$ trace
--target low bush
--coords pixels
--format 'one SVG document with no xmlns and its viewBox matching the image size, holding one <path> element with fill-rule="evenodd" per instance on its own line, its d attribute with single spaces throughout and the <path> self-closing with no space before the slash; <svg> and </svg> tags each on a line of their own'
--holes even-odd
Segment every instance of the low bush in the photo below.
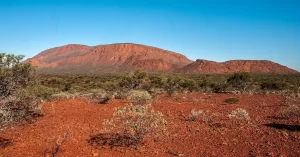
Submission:
<svg viewBox="0 0 300 157">
<path fill-rule="evenodd" d="M 198 110 L 197 112 L 194 108 L 192 111 L 191 109 L 191 112 L 189 116 L 189 119 L 187 120 L 191 121 L 195 121 L 199 120 L 200 116 L 205 116 L 205 112 L 202 110 Z"/>
<path fill-rule="evenodd" d="M 113 93 L 113 97 L 116 99 L 125 99 L 129 94 L 130 93 L 126 90 L 119 90 Z"/>
<path fill-rule="evenodd" d="M 210 111 L 204 110 L 198 110 L 198 111 L 194 109 L 192 110 L 191 111 L 191 112 L 188 117 L 188 121 L 196 121 L 208 124 L 211 124 L 215 119 L 216 117 L 217 119 L 217 114 L 213 113 L 208 112 Z"/>
<path fill-rule="evenodd" d="M 41 114 L 41 109 L 42 107 L 37 97 L 37 93 L 33 89 L 39 85 L 35 71 L 35 69 L 28 63 L 20 63 L 24 56 L 18 56 L 12 55 L 0 54 L 0 121 L 1 124 L 8 123 L 13 123 L 24 119 L 28 119 L 32 118 Z"/>
<path fill-rule="evenodd" d="M 146 105 L 151 103 L 152 98 L 150 94 L 146 91 L 144 91 L 134 90 L 130 92 L 129 96 L 129 100 L 132 105 Z"/>
<path fill-rule="evenodd" d="M 196 81 L 192 79 L 183 79 L 183 81 L 180 86 L 185 89 L 186 89 L 190 92 L 197 91 L 198 90 L 198 86 Z"/>
<path fill-rule="evenodd" d="M 252 77 L 249 73 L 245 72 L 239 72 L 241 73 L 236 73 L 230 76 L 227 80 L 227 81 L 231 86 L 237 90 L 245 91 L 251 83 L 252 81 Z"/>
<path fill-rule="evenodd" d="M 138 146 L 143 140 L 146 135 L 152 135 L 156 136 L 160 135 L 165 132 L 167 121 L 163 118 L 163 114 L 161 112 L 155 111 L 151 108 L 151 105 L 131 105 L 129 106 L 116 108 L 112 118 L 111 119 L 107 119 L 103 121 L 103 127 L 105 131 L 112 133 L 116 133 L 125 137 L 127 137 L 123 139 L 129 140 L 132 145 Z M 126 144 L 129 141 L 125 141 Z"/>
<path fill-rule="evenodd" d="M 226 92 L 229 86 L 227 83 L 223 82 L 214 82 L 216 83 L 212 83 L 210 86 L 213 90 L 213 92 L 217 93 L 221 93 Z"/>
<path fill-rule="evenodd" d="M 162 79 L 162 84 L 163 84 L 162 86 L 165 91 L 166 91 L 169 96 L 172 96 L 177 92 L 182 90 L 181 84 L 183 83 L 183 79 L 177 76 L 169 76 L 167 77 Z"/>
<path fill-rule="evenodd" d="M 239 99 L 237 98 L 229 98 L 224 101 L 229 104 L 233 104 L 239 101 Z"/>
<path fill-rule="evenodd" d="M 72 97 L 72 95 L 68 93 L 64 92 L 59 92 L 61 93 L 56 93 L 52 95 L 52 98 L 55 99 L 60 100 L 58 99 L 63 99 Z"/>
<path fill-rule="evenodd" d="M 126 88 L 130 90 L 132 90 L 140 88 L 142 84 L 144 84 L 148 78 L 148 74 L 145 72 L 140 70 L 136 70 L 136 71 L 128 73 L 120 77 L 120 79 L 119 83 L 120 87 L 122 87 Z"/>
<path fill-rule="evenodd" d="M 267 81 L 263 81 L 261 84 L 261 89 L 266 90 L 283 90 L 288 89 L 288 84 L 285 82 L 281 80 L 265 80 Z"/>
<path fill-rule="evenodd" d="M 238 108 L 234 110 L 227 116 L 231 119 L 234 118 L 241 120 L 248 120 L 246 121 L 250 120 L 250 117 L 248 113 L 245 109 Z"/>
</svg>

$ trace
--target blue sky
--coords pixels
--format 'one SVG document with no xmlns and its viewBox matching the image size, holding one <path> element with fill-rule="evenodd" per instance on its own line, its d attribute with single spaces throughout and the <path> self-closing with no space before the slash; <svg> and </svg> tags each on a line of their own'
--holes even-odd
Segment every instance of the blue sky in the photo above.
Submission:
<svg viewBox="0 0 300 157">
<path fill-rule="evenodd" d="M 0 0 L 0 52 L 23 54 L 27 57 L 31 57 L 46 49 L 67 44 L 83 44 L 93 46 L 101 44 L 122 43 L 135 43 L 153 46 L 177 52 L 185 55 L 192 60 L 201 59 L 220 61 L 239 59 L 262 60 L 270 60 L 290 67 L 300 71 L 300 0 L 294 0 L 108 0 L 104 1 L 98 0 Z"/>
</svg>

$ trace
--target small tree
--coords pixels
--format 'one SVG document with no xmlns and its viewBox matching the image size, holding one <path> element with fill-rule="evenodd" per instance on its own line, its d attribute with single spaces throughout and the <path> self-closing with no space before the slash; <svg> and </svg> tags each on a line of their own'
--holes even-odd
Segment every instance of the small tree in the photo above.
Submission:
<svg viewBox="0 0 300 157">
<path fill-rule="evenodd" d="M 137 70 L 137 71 L 129 73 L 128 73 L 125 75 L 121 76 L 119 85 L 122 87 L 123 87 L 127 88 L 131 90 L 134 89 L 138 89 L 141 85 L 142 83 L 146 82 L 146 81 L 148 78 L 148 74 L 146 72 L 139 70 Z"/>
<path fill-rule="evenodd" d="M 252 80 L 252 78 L 250 74 L 246 72 L 242 72 L 240 73 L 236 73 L 229 77 L 227 81 L 229 83 L 236 89 L 242 89 L 244 91 L 247 89 L 250 84 Z"/>
<path fill-rule="evenodd" d="M 186 89 L 190 92 L 192 92 L 196 90 L 197 90 L 198 86 L 197 87 L 197 82 L 195 80 L 191 79 L 183 79 L 183 82 L 181 84 L 182 87 Z"/>
<path fill-rule="evenodd" d="M 35 96 L 35 93 L 31 90 L 33 86 L 37 86 L 38 84 L 36 80 L 36 76 L 35 69 L 28 63 L 20 63 L 24 56 L 19 55 L 19 56 L 1 53 L 0 56 L 0 116 L 0 123 L 7 122 L 12 122 L 20 120 L 26 118 L 30 118 L 35 115 L 40 113 L 41 107 L 40 103 Z"/>
<path fill-rule="evenodd" d="M 164 79 L 163 80 L 163 87 L 165 91 L 166 91 L 169 96 L 172 96 L 176 91 L 180 90 L 181 86 L 180 86 L 183 82 L 183 80 L 179 77 L 174 76 L 170 76 Z"/>
</svg>

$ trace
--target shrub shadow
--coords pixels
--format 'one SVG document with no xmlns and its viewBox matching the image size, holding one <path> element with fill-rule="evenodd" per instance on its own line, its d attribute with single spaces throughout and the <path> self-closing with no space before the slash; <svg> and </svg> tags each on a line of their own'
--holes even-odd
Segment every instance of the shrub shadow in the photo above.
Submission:
<svg viewBox="0 0 300 157">
<path fill-rule="evenodd" d="M 3 148 L 7 147 L 8 146 L 12 145 L 12 141 L 11 140 L 0 137 L 0 149 Z"/>
<path fill-rule="evenodd" d="M 267 116 L 268 119 L 283 120 L 288 120 L 288 118 L 287 117 L 273 116 Z"/>
<path fill-rule="evenodd" d="M 121 134 L 113 133 L 102 133 L 95 135 L 90 137 L 90 138 L 88 141 L 88 142 L 91 146 L 98 147 L 103 147 L 107 146 L 111 148 L 111 149 L 114 147 L 128 147 L 133 146 L 137 147 L 140 144 L 142 144 L 141 141 L 135 139 L 131 137 L 125 136 L 119 135 Z"/>
<path fill-rule="evenodd" d="M 270 123 L 268 124 L 264 124 L 265 126 L 274 128 L 279 129 L 285 129 L 289 131 L 298 132 L 300 132 L 300 125 L 294 125 L 284 124 L 274 123 Z"/>
</svg>

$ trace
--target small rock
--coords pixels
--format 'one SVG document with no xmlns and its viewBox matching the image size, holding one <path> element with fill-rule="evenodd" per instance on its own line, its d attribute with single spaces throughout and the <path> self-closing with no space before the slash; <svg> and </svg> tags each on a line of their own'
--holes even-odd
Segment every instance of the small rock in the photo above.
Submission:
<svg viewBox="0 0 300 157">
<path fill-rule="evenodd" d="M 275 157 L 275 153 L 273 152 L 268 152 L 266 155 L 269 157 Z"/>
<path fill-rule="evenodd" d="M 94 151 L 92 151 L 92 155 L 95 157 L 99 156 L 99 153 Z"/>
<path fill-rule="evenodd" d="M 284 154 L 279 154 L 279 157 L 288 157 Z"/>
<path fill-rule="evenodd" d="M 222 145 L 228 145 L 228 143 L 224 142 L 223 141 Z"/>
<path fill-rule="evenodd" d="M 45 157 L 52 157 L 52 155 L 48 153 L 49 154 L 45 154 Z"/>
<path fill-rule="evenodd" d="M 286 139 L 288 139 L 289 135 L 288 133 L 284 131 L 283 133 L 282 131 L 282 136 Z"/>
</svg>

